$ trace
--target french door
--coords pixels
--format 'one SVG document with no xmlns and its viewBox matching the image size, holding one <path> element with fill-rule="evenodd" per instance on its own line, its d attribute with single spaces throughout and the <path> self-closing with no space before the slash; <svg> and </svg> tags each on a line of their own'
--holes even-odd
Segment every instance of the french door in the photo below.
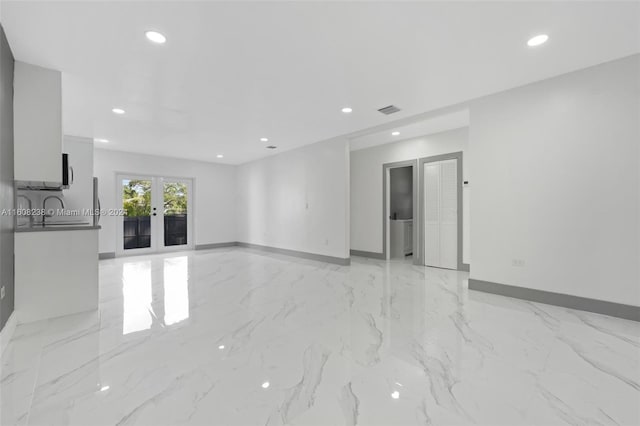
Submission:
<svg viewBox="0 0 640 426">
<path fill-rule="evenodd" d="M 126 215 L 119 217 L 119 223 L 117 227 L 117 255 L 128 255 L 149 253 L 166 250 L 190 249 L 193 245 L 192 228 L 193 214 L 192 183 L 191 179 L 154 176 L 128 175 L 117 175 L 117 196 Z"/>
</svg>

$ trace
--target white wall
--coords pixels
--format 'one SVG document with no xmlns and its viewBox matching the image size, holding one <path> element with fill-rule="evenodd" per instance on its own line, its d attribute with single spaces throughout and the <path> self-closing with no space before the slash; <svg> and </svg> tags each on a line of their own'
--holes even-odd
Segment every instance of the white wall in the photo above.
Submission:
<svg viewBox="0 0 640 426">
<path fill-rule="evenodd" d="M 470 150 L 473 193 L 471 197 L 472 278 L 640 306 L 640 184 L 639 180 L 640 160 L 640 55 L 594 67 L 480 99 L 471 104 Z M 524 259 L 524 267 L 512 267 L 512 259 Z"/>
<path fill-rule="evenodd" d="M 339 138 L 318 143 L 238 166 L 237 171 L 238 192 L 237 221 L 237 241 L 342 258 L 349 258 L 349 156 L 347 139 Z"/>
<path fill-rule="evenodd" d="M 99 192 L 102 209 L 121 208 L 121 204 L 117 198 L 116 183 L 116 173 L 123 173 L 192 178 L 194 182 L 194 233 L 196 245 L 236 241 L 236 202 L 235 198 L 236 180 L 235 167 L 211 163 L 121 152 L 108 150 L 96 149 L 94 153 L 94 171 L 99 180 Z M 101 227 L 99 245 L 101 253 L 116 251 L 116 218 L 102 216 L 100 223 Z"/>
<path fill-rule="evenodd" d="M 468 181 L 469 160 L 467 155 L 468 137 L 468 128 L 458 129 L 354 151 L 351 152 L 351 249 L 379 253 L 383 252 L 383 226 L 382 222 L 383 196 L 383 164 L 463 151 L 463 178 Z M 464 187 L 463 192 L 463 259 L 464 263 L 470 263 L 469 238 L 469 188 Z"/>
</svg>

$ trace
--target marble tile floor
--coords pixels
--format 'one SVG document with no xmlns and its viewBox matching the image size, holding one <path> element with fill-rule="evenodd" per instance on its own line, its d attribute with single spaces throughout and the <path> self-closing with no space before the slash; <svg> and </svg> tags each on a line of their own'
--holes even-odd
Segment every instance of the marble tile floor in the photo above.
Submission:
<svg viewBox="0 0 640 426">
<path fill-rule="evenodd" d="M 104 260 L 100 264 L 100 311 L 19 326 L 2 359 L 0 379 L 1 425 L 285 425 L 640 425 L 640 323 L 467 290 L 467 273 L 414 266 L 405 261 L 384 262 L 355 257 L 347 267 L 260 253 L 247 249 L 231 248 Z"/>
</svg>

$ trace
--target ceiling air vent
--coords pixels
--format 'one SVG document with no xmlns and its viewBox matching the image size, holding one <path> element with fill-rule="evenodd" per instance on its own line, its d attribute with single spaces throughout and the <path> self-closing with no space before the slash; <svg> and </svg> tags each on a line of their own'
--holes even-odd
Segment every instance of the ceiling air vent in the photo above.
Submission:
<svg viewBox="0 0 640 426">
<path fill-rule="evenodd" d="M 397 107 L 393 105 L 391 105 L 378 109 L 378 111 L 386 115 L 389 115 L 400 111 L 400 108 Z"/>
<path fill-rule="evenodd" d="M 276 149 L 277 147 L 278 146 L 270 145 L 265 147 L 268 149 Z"/>
</svg>

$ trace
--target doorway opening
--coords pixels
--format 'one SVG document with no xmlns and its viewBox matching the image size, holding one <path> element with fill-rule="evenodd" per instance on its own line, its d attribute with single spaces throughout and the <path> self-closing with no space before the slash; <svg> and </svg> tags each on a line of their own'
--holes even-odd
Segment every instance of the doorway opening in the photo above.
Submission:
<svg viewBox="0 0 640 426">
<path fill-rule="evenodd" d="M 400 162 L 383 164 L 383 255 L 386 260 L 411 259 L 415 264 L 417 260 L 416 229 L 414 225 L 414 220 L 417 216 L 417 179 L 418 173 L 416 160 L 411 160 Z"/>
<path fill-rule="evenodd" d="M 193 213 L 192 179 L 151 176 L 129 175 L 117 175 L 117 197 L 126 215 L 119 217 L 119 222 L 117 226 L 117 252 L 118 256 L 184 249 L 189 249 L 193 247 L 192 227 Z"/>
</svg>

